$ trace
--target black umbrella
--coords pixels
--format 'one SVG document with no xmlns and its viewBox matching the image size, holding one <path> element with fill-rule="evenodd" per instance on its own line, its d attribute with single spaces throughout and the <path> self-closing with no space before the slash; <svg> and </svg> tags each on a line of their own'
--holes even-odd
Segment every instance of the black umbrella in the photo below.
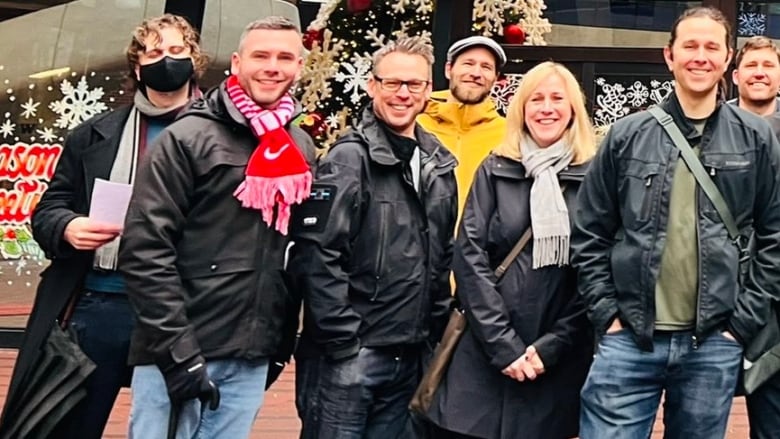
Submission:
<svg viewBox="0 0 780 439">
<path fill-rule="evenodd" d="M 20 384 L 17 398 L 11 401 L 4 418 L 6 422 L 2 427 L 2 438 L 10 438 L 19 439 L 48 437 L 57 424 L 87 395 L 83 385 L 96 366 L 83 352 L 75 341 L 75 337 L 69 329 L 62 329 L 58 324 L 54 324 L 37 362 Z"/>
</svg>

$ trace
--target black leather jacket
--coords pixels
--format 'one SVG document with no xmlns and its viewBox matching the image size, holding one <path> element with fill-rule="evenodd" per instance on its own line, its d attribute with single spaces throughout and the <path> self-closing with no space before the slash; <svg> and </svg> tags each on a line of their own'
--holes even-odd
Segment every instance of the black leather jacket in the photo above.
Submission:
<svg viewBox="0 0 780 439">
<path fill-rule="evenodd" d="M 393 154 L 389 141 L 370 108 L 364 111 L 360 125 L 339 140 L 320 163 L 315 181 L 317 188 L 330 191 L 333 197 L 329 202 L 310 200 L 301 208 L 310 213 L 296 215 L 299 222 L 294 227 L 295 246 L 289 267 L 304 292 L 304 327 L 298 355 L 324 352 L 332 358 L 344 358 L 355 354 L 361 346 L 380 346 L 418 343 L 437 336 L 446 322 L 450 301 L 449 272 L 457 207 L 457 191 L 454 174 L 455 159 L 434 136 L 417 127 L 415 133 L 421 149 L 420 195 L 404 174 L 401 161 Z"/>
<path fill-rule="evenodd" d="M 129 362 L 135 364 L 179 362 L 201 352 L 205 358 L 254 358 L 277 354 L 290 298 L 283 277 L 284 254 L 290 239 L 265 225 L 259 211 L 243 207 L 232 194 L 244 178 L 245 167 L 258 142 L 244 118 L 230 101 L 222 83 L 189 108 L 151 144 L 139 169 L 121 243 L 119 266 L 127 281 L 128 294 L 138 317 L 138 324 L 133 334 Z M 299 128 L 291 126 L 287 129 L 310 163 L 315 162 L 313 141 Z"/>
<path fill-rule="evenodd" d="M 675 166 L 685 165 L 672 141 L 649 112 L 641 112 L 620 120 L 613 125 L 591 166 L 580 190 L 580 201 L 573 238 L 574 264 L 579 268 L 579 289 L 589 305 L 589 315 L 598 334 L 604 333 L 615 316 L 631 329 L 639 346 L 646 350 L 651 350 L 655 319 L 655 287 L 665 243 L 670 195 Z M 696 234 L 699 250 L 698 301 L 694 334 L 699 341 L 712 332 L 728 329 L 744 344 L 749 343 L 766 321 L 769 314 L 771 300 L 780 297 L 780 214 L 780 146 L 769 126 L 763 119 L 733 106 L 720 103 L 707 121 L 701 137 L 685 117 L 674 92 L 661 106 L 670 114 L 690 142 L 700 144 L 700 159 L 722 194 L 740 229 L 747 236 L 751 228 L 755 230 L 756 252 L 749 265 L 749 274 L 740 286 L 738 251 L 713 205 L 699 187 L 696 193 L 698 220 Z"/>
</svg>

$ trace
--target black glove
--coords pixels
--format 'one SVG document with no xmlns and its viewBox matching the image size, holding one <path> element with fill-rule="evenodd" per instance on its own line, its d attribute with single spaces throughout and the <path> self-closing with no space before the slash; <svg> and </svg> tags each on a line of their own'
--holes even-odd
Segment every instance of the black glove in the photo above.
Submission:
<svg viewBox="0 0 780 439">
<path fill-rule="evenodd" d="M 189 400 L 199 398 L 204 405 L 208 402 L 208 407 L 212 410 L 216 410 L 219 404 L 220 398 L 218 387 L 209 379 L 204 358 L 199 355 L 197 355 L 182 363 L 176 364 L 162 371 L 165 380 L 168 393 L 172 405 L 179 405 Z"/>
</svg>

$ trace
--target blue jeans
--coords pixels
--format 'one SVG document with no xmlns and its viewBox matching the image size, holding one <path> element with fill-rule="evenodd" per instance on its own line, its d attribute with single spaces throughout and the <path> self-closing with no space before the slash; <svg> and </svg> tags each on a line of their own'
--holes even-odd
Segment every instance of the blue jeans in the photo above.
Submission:
<svg viewBox="0 0 780 439">
<path fill-rule="evenodd" d="M 125 294 L 84 292 L 75 306 L 70 322 L 82 350 L 98 366 L 85 383 L 87 392 L 86 396 L 58 426 L 51 436 L 66 439 L 71 438 L 98 439 L 102 437 L 103 431 L 120 388 L 129 386 L 132 370 L 127 364 L 128 353 L 131 333 L 135 323 L 134 313 Z"/>
<path fill-rule="evenodd" d="M 419 361 L 422 350 L 417 346 L 394 346 L 390 347 L 361 348 L 358 355 L 345 360 L 333 361 L 320 357 L 296 359 L 296 404 L 302 423 L 301 439 L 361 439 L 410 437 L 408 405 L 417 386 Z"/>
<path fill-rule="evenodd" d="M 210 379 L 219 387 L 221 399 L 217 410 L 212 411 L 205 407 L 196 399 L 186 402 L 181 408 L 176 439 L 205 438 L 225 438 L 238 439 L 248 437 L 257 414 L 263 402 L 268 363 L 267 359 L 252 361 L 233 359 L 207 360 L 207 369 Z M 171 407 L 163 376 L 156 365 L 135 366 L 132 381 L 132 406 L 130 416 L 128 438 L 133 439 L 166 438 Z"/>
<path fill-rule="evenodd" d="M 775 439 L 780 438 L 780 373 L 771 378 L 753 393 L 746 396 L 746 401 L 750 427 L 750 439 Z"/>
<path fill-rule="evenodd" d="M 650 436 L 662 393 L 665 392 L 664 414 L 665 438 L 684 439 L 715 439 L 724 437 L 733 396 L 742 359 L 742 345 L 718 333 L 711 335 L 694 348 L 690 331 L 658 333 L 653 337 L 653 352 L 640 351 L 627 328 L 614 333 L 605 335 L 601 342 L 581 394 L 582 404 L 580 423 L 580 438 L 585 439 L 646 439 Z"/>
</svg>

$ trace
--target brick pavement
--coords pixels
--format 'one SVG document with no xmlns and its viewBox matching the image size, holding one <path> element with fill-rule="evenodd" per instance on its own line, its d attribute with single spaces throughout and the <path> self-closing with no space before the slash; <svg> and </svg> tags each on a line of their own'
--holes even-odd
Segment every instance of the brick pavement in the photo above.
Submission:
<svg viewBox="0 0 780 439">
<path fill-rule="evenodd" d="M 294 407 L 294 364 L 285 370 L 279 379 L 266 394 L 265 402 L 258 419 L 254 424 L 251 439 L 295 439 L 300 426 Z M 130 405 L 129 391 L 124 389 L 121 393 L 109 420 L 104 439 L 115 439 L 126 438 L 127 421 Z M 748 425 L 744 402 L 744 398 L 737 398 L 735 402 L 729 422 L 729 427 L 726 439 L 746 439 L 748 435 Z M 8 349 L 0 349 L 0 407 L 4 401 L 16 351 Z M 660 413 L 654 429 L 652 439 L 662 439 L 663 430 Z"/>
</svg>

